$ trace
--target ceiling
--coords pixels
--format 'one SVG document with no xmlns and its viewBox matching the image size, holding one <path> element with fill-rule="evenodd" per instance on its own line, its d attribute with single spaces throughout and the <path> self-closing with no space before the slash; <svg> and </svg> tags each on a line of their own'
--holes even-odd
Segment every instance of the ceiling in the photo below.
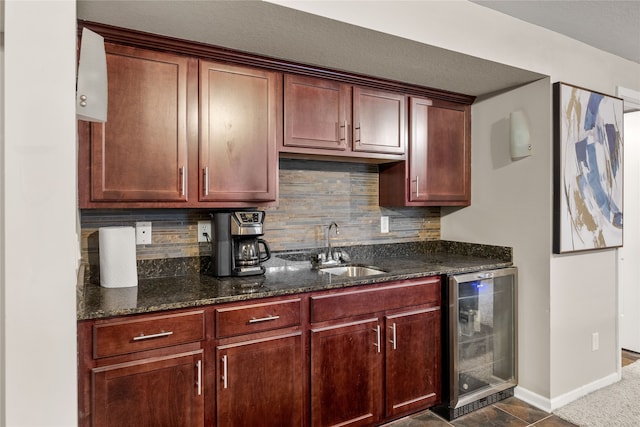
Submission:
<svg viewBox="0 0 640 427">
<path fill-rule="evenodd" d="M 567 36 L 599 49 L 640 64 L 640 0 L 609 0 L 605 1 L 565 0 L 553 0 L 549 1 L 533 0 L 471 0 L 472 2 Z"/>
<path fill-rule="evenodd" d="M 301 63 L 368 75 L 476 96 L 484 96 L 526 84 L 544 77 L 540 74 L 356 26 L 263 1 L 125 0 L 77 0 L 78 18 L 128 28 L 250 52 Z M 553 8 L 554 18 L 547 18 L 548 25 L 556 21 L 562 29 L 578 28 L 585 18 L 575 22 L 575 7 L 564 7 L 565 3 L 586 4 L 597 3 L 601 9 L 604 2 L 611 6 L 599 11 L 597 17 L 611 16 L 619 3 L 624 3 L 624 13 L 614 13 L 619 18 L 632 17 L 636 8 L 623 2 L 547 1 L 476 1 L 481 5 L 493 8 L 525 20 L 534 18 L 533 10 L 540 12 L 541 6 Z M 625 45 L 606 31 L 597 31 L 606 40 L 616 40 L 611 49 Z M 638 34 L 638 27 L 624 24 L 630 33 Z M 588 14 L 595 13 L 592 6 L 588 6 Z M 632 44 L 624 50 L 634 51 Z M 629 2 L 640 6 L 640 1 Z"/>
</svg>

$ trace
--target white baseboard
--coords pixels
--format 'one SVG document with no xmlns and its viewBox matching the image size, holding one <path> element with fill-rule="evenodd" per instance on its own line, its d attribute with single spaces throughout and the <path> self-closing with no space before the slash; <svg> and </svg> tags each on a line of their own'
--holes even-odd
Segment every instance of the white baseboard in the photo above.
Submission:
<svg viewBox="0 0 640 427">
<path fill-rule="evenodd" d="M 519 386 L 514 389 L 514 396 L 519 399 L 537 408 L 549 413 L 588 394 L 615 383 L 621 379 L 621 373 L 617 372 L 566 393 L 552 399 L 545 397 Z"/>
<path fill-rule="evenodd" d="M 519 399 L 537 408 L 549 413 L 551 412 L 551 403 L 549 398 L 540 395 L 531 391 L 520 386 L 517 386 L 514 391 L 514 396 Z"/>
</svg>

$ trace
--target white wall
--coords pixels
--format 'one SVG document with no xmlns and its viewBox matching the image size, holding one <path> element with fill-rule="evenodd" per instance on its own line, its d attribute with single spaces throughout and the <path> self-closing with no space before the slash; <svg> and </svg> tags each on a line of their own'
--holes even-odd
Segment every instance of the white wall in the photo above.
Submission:
<svg viewBox="0 0 640 427">
<path fill-rule="evenodd" d="M 4 172 L 4 140 L 4 32 L 0 32 L 0 188 L 5 189 Z M 4 331 L 5 327 L 4 316 L 0 315 L 0 426 L 4 425 L 3 421 L 5 418 L 5 372 L 4 356 L 5 354 Z M 0 193 L 0 312 L 4 312 L 5 301 L 4 292 L 4 256 L 1 255 L 5 253 L 4 224 L 4 190 Z M 0 4 L 0 8 L 2 8 L 2 23 L 3 21 L 3 14 L 4 4 Z"/>
<path fill-rule="evenodd" d="M 74 0 L 42 1 L 6 0 L 5 5 L 4 78 L 4 156 L 2 166 L 4 177 L 2 193 L 3 269 L 0 279 L 4 295 L 2 310 L 4 318 L 1 332 L 4 343 L 1 358 L 5 386 L 2 398 L 5 412 L 0 423 L 9 427 L 30 426 L 71 426 L 77 424 L 76 303 L 76 271 L 78 259 L 78 242 L 76 228 L 76 184 L 75 81 L 76 5 Z"/>
<path fill-rule="evenodd" d="M 618 85 L 636 90 L 640 87 L 640 65 L 593 48 L 571 39 L 466 1 L 367 2 L 365 14 L 361 2 L 305 1 L 275 1 L 271 2 L 334 19 L 547 75 L 549 79 L 492 99 L 478 101 L 473 110 L 472 207 L 444 215 L 442 222 L 442 238 L 513 245 L 516 262 L 522 271 L 520 279 L 520 384 L 534 403 L 548 410 L 576 397 L 575 393 L 616 375 L 618 368 L 615 250 L 557 256 L 551 254 L 552 177 L 551 82 L 562 81 L 613 95 Z M 504 143 L 505 122 L 509 108 L 520 105 L 534 122 L 536 138 L 533 157 L 511 164 L 493 153 L 495 146 Z M 591 332 L 600 333 L 600 351 L 591 352 Z M 512 197 L 502 197 L 490 185 L 495 185 Z M 526 186 L 526 191 L 519 193 L 514 190 L 517 183 Z"/>
</svg>

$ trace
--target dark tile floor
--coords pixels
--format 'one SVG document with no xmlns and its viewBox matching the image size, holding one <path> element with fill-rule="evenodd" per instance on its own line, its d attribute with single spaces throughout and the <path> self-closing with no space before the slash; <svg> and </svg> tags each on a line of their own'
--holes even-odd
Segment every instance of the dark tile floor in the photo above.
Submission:
<svg viewBox="0 0 640 427">
<path fill-rule="evenodd" d="M 511 397 L 448 422 L 429 410 L 386 424 L 389 427 L 452 427 L 524 427 L 528 426 L 543 427 L 576 427 L 575 425 L 560 418 L 536 408 L 514 397 Z M 640 359 L 640 354 L 622 350 L 622 367 Z"/>
</svg>

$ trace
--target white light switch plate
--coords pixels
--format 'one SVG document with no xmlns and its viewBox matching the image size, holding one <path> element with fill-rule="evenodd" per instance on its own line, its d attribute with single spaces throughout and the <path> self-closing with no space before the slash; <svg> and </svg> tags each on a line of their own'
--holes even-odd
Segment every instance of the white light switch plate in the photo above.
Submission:
<svg viewBox="0 0 640 427">
<path fill-rule="evenodd" d="M 381 233 L 389 233 L 389 217 L 387 216 L 381 216 L 380 219 L 380 223 Z"/>
<path fill-rule="evenodd" d="M 152 222 L 136 222 L 136 245 L 143 245 L 152 243 Z"/>
</svg>

